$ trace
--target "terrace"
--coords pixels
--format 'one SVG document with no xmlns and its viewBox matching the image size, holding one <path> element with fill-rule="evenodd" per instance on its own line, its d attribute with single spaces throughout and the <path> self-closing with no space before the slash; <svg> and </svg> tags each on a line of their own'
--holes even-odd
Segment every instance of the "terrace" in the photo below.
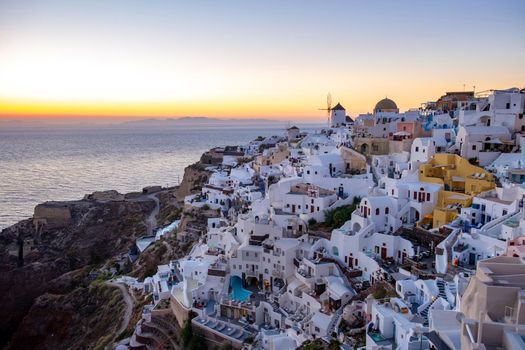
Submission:
<svg viewBox="0 0 525 350">
<path fill-rule="evenodd" d="M 395 348 L 395 340 L 392 336 L 392 338 L 385 338 L 379 331 L 369 330 L 367 334 L 367 338 L 368 336 L 376 345 L 381 347 L 386 346 L 384 347 L 390 346 L 391 348 Z"/>
<path fill-rule="evenodd" d="M 195 325 L 203 328 L 214 334 L 236 343 L 242 343 L 250 336 L 255 336 L 256 330 L 246 323 L 244 323 L 222 317 L 211 317 L 213 316 L 201 317 L 198 316 L 191 321 Z"/>
</svg>

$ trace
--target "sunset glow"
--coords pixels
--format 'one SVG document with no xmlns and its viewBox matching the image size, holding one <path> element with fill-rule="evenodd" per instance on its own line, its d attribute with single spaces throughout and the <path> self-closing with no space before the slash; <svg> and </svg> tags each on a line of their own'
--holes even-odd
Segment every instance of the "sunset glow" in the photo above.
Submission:
<svg viewBox="0 0 525 350">
<path fill-rule="evenodd" d="M 491 10 L 490 2 L 470 4 L 451 1 L 432 4 L 412 1 L 345 2 L 294 2 L 250 3 L 231 1 L 218 8 L 215 2 L 197 4 L 166 1 L 126 1 L 126 8 L 121 1 L 1 1 L 0 9 L 0 115 L 4 117 L 67 116 L 190 116 L 322 119 L 326 93 L 331 92 L 334 100 L 343 103 L 351 115 L 370 111 L 377 101 L 387 95 L 395 100 L 402 110 L 419 106 L 421 102 L 435 99 L 448 90 L 472 89 L 475 84 L 477 90 L 521 86 L 525 80 L 525 46 L 520 38 L 525 30 L 523 16 L 525 5 L 522 1 L 504 1 L 496 13 Z M 502 51 L 508 57 L 505 62 L 495 61 Z M 506 21 L 491 21 L 493 17 L 506 17 Z M 451 25 L 450 17 L 462 26 Z M 376 13 L 378 6 L 384 10 Z"/>
</svg>

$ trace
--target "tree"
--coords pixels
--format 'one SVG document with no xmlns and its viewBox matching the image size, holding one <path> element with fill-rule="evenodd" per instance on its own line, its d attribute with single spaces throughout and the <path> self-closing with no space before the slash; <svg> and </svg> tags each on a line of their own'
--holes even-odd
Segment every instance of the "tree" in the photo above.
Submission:
<svg viewBox="0 0 525 350">
<path fill-rule="evenodd" d="M 181 328 L 180 336 L 182 340 L 184 347 L 187 347 L 190 343 L 193 337 L 193 331 L 190 318 L 185 323 L 182 329 Z"/>
<path fill-rule="evenodd" d="M 187 349 L 192 350 L 199 350 L 204 349 L 206 348 L 204 339 L 203 338 L 201 335 L 196 334 L 192 336 L 192 337 L 187 348 Z"/>
<path fill-rule="evenodd" d="M 328 345 L 328 350 L 339 350 L 341 345 L 340 341 L 336 339 L 332 339 L 330 342 L 329 347 Z"/>
<path fill-rule="evenodd" d="M 229 343 L 224 343 L 217 349 L 222 350 L 232 350 L 233 348 L 231 344 Z"/>
</svg>

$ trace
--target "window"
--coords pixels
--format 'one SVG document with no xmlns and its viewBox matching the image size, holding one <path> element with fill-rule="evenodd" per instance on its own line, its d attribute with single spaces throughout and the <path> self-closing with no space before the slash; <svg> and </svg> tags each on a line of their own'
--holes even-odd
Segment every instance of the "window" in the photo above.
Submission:
<svg viewBox="0 0 525 350">
<path fill-rule="evenodd" d="M 377 207 L 375 212 L 377 216 L 378 215 L 380 214 L 380 209 L 378 208 Z"/>
<path fill-rule="evenodd" d="M 388 216 L 389 212 L 389 207 L 386 207 L 385 210 L 385 214 L 387 214 Z"/>
<path fill-rule="evenodd" d="M 472 150 L 476 150 L 477 146 L 476 148 L 476 145 L 472 145 Z"/>
<path fill-rule="evenodd" d="M 310 174 L 310 170 L 307 170 L 307 174 Z"/>
<path fill-rule="evenodd" d="M 426 196 L 426 200 L 429 201 L 430 201 L 430 193 L 427 193 Z"/>
<path fill-rule="evenodd" d="M 419 152 L 419 147 L 416 147 L 415 150 L 417 152 Z"/>
</svg>

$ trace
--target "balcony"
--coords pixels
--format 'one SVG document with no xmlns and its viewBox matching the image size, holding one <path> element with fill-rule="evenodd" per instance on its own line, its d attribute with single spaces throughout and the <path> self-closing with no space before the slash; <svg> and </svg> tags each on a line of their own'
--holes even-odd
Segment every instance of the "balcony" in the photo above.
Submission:
<svg viewBox="0 0 525 350">
<path fill-rule="evenodd" d="M 459 242 L 461 243 L 456 244 L 453 249 L 454 252 L 458 252 L 459 253 L 463 252 L 469 248 L 469 245 L 465 243 Z"/>
<path fill-rule="evenodd" d="M 272 275 L 277 278 L 283 278 L 283 272 L 281 270 L 273 269 L 272 271 Z"/>
</svg>

